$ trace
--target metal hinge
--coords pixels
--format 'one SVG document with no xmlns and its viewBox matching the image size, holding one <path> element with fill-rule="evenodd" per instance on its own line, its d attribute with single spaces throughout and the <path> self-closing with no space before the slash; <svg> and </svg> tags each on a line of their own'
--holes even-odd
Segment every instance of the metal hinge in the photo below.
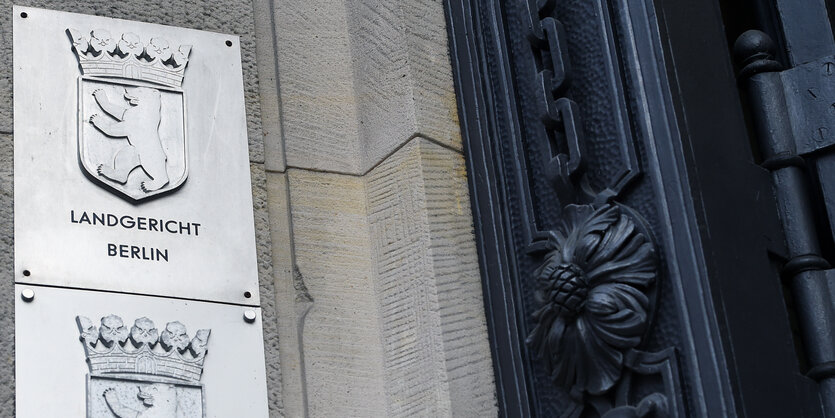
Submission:
<svg viewBox="0 0 835 418">
<path fill-rule="evenodd" d="M 835 57 L 826 57 L 780 72 L 780 74 L 786 99 L 787 113 L 791 123 L 795 145 L 798 155 L 802 156 L 807 155 L 831 146 L 835 144 Z"/>
<path fill-rule="evenodd" d="M 835 417 L 835 311 L 835 271 L 822 256 L 812 199 L 811 185 L 804 157 L 835 145 L 835 57 L 826 57 L 786 70 L 773 58 L 774 44 L 767 34 L 752 30 L 741 35 L 735 43 L 734 52 L 742 67 L 739 80 L 746 91 L 750 104 L 758 142 L 764 159 L 762 166 L 770 171 L 774 182 L 775 193 L 788 249 L 788 259 L 781 272 L 791 286 L 805 350 L 811 367 L 806 373 L 808 377 L 817 380 L 827 417 Z"/>
</svg>

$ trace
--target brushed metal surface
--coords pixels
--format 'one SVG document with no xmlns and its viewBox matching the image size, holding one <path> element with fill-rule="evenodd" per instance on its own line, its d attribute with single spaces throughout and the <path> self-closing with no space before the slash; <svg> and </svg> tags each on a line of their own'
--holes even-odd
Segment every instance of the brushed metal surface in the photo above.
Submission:
<svg viewBox="0 0 835 418">
<path fill-rule="evenodd" d="M 23 7 L 14 7 L 15 250 L 15 281 L 24 283 L 186 298 L 257 306 L 259 302 L 253 214 L 239 41 L 236 36 L 151 24 Z M 177 60 L 187 59 L 181 86 L 156 84 L 127 78 L 145 70 L 125 70 L 126 78 L 83 77 L 77 51 L 79 39 L 70 39 L 68 28 L 87 37 L 88 45 L 107 32 L 116 40 L 140 41 L 149 47 L 163 38 L 184 52 Z M 168 183 L 152 185 L 152 157 L 122 158 L 137 164 L 124 184 L 96 173 L 97 166 L 118 163 L 117 153 L 133 145 L 130 136 L 136 130 L 104 132 L 121 121 L 122 112 L 111 110 L 116 106 L 135 108 L 136 85 L 161 92 L 159 136 L 169 162 Z M 90 122 L 92 115 L 106 122 L 104 128 Z M 99 143 L 79 155 L 79 144 L 89 145 Z M 105 91 L 104 96 L 93 98 L 96 90 Z M 180 146 L 180 134 L 188 147 Z"/>
<path fill-rule="evenodd" d="M 105 412 L 119 404 L 127 408 L 142 411 L 151 416 L 168 406 L 165 395 L 176 390 L 179 406 L 187 416 L 226 417 L 268 417 L 268 412 L 260 310 L 242 306 L 154 297 L 45 287 L 16 285 L 15 291 L 18 295 L 26 289 L 33 289 L 38 298 L 28 303 L 16 296 L 15 338 L 16 416 L 23 418 L 38 417 L 86 417 L 88 405 L 93 416 L 109 416 Z M 92 373 L 85 352 L 85 342 L 79 339 L 78 316 L 88 317 L 97 327 L 102 317 L 108 317 L 107 336 L 114 345 L 131 331 L 131 337 L 124 342 L 126 352 L 140 351 L 142 341 L 155 342 L 157 335 L 146 338 L 131 327 L 135 319 L 146 318 L 156 324 L 161 342 L 154 344 L 154 351 L 164 354 L 179 347 L 176 341 L 165 344 L 165 333 L 172 328 L 174 322 L 187 328 L 188 337 L 195 337 L 199 329 L 210 330 L 200 380 L 175 380 L 108 371 L 106 364 L 103 372 Z M 136 397 L 140 389 L 144 392 L 158 392 L 154 405 L 137 405 Z M 124 318 L 125 330 L 114 331 L 112 314 Z M 254 311 L 256 315 L 252 324 L 243 320 L 244 311 Z M 192 347 L 184 350 L 184 357 L 189 358 L 195 343 L 192 339 Z M 108 401 L 103 393 L 108 390 L 113 398 Z M 111 368 L 120 368 L 119 364 L 111 363 Z M 203 405 L 199 404 L 201 386 Z M 157 374 L 164 374 L 158 364 Z M 108 351 L 101 344 L 100 351 Z"/>
</svg>

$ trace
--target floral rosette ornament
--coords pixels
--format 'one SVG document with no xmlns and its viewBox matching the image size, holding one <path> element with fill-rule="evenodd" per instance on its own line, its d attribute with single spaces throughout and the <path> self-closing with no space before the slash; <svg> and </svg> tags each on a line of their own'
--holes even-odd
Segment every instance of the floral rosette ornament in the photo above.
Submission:
<svg viewBox="0 0 835 418">
<path fill-rule="evenodd" d="M 562 227 L 552 233 L 543 263 L 535 272 L 538 284 L 535 298 L 540 307 L 532 314 L 536 325 L 525 341 L 544 362 L 553 381 L 575 393 L 603 394 L 613 387 L 621 377 L 625 354 L 639 345 L 649 323 L 650 290 L 656 276 L 656 259 L 653 246 L 648 237 L 630 216 L 623 213 L 622 206 L 607 204 L 596 208 L 590 205 L 567 205 Z"/>
</svg>

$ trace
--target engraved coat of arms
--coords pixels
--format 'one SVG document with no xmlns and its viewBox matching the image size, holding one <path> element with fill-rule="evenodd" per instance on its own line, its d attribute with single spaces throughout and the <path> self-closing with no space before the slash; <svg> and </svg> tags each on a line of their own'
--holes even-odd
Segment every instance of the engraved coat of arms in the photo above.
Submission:
<svg viewBox="0 0 835 418">
<path fill-rule="evenodd" d="M 132 200 L 137 201 L 176 189 L 185 182 L 188 174 L 188 165 L 185 108 L 185 99 L 181 86 L 191 49 L 189 45 L 173 46 L 163 37 L 151 37 L 146 41 L 135 33 L 123 33 L 117 40 L 105 29 L 95 29 L 88 33 L 71 28 L 66 31 L 78 60 L 81 73 L 78 86 L 78 150 L 80 162 L 88 177 L 106 188 Z"/>
<path fill-rule="evenodd" d="M 128 329 L 119 316 L 109 315 L 102 318 L 98 329 L 88 317 L 78 316 L 76 320 L 91 372 L 87 377 L 87 417 L 92 418 L 163 418 L 205 418 L 203 386 L 200 382 L 210 331 L 206 329 L 198 330 L 194 338 L 189 338 L 185 325 L 176 321 L 167 323 L 161 333 L 150 319 L 143 317 L 135 320 L 134 325 Z"/>
</svg>

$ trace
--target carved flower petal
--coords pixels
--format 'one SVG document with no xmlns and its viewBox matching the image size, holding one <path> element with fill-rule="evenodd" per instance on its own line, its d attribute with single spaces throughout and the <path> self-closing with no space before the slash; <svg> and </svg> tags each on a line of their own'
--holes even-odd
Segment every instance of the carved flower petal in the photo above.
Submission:
<svg viewBox="0 0 835 418">
<path fill-rule="evenodd" d="M 618 215 L 615 213 L 607 217 L 610 222 L 605 230 L 595 232 L 601 235 L 599 245 L 595 247 L 593 252 L 589 252 L 588 262 L 590 267 L 594 267 L 602 262 L 616 258 L 617 252 L 623 247 L 624 243 L 634 237 L 635 231 L 634 225 L 631 220 L 624 215 Z M 618 208 L 612 207 L 613 212 Z"/>
<path fill-rule="evenodd" d="M 582 227 L 588 224 L 589 230 L 594 230 L 594 221 L 589 225 L 589 220 L 594 218 L 597 212 L 591 205 L 572 205 L 574 204 L 566 206 L 562 216 L 563 220 L 563 226 L 564 230 L 568 231 Z"/>
<path fill-rule="evenodd" d="M 582 367 L 582 357 L 585 350 L 578 335 L 577 328 L 573 326 L 565 327 L 559 338 L 558 344 L 548 344 L 547 361 L 551 367 L 551 377 L 561 385 L 568 386 L 583 378 Z M 562 322 L 562 318 L 557 321 Z M 570 361 L 565 361 L 568 359 L 573 359 Z"/>
<path fill-rule="evenodd" d="M 646 328 L 648 317 L 646 313 L 646 308 L 648 301 L 645 295 L 633 287 L 625 284 L 611 284 L 595 287 L 590 294 L 585 317 L 596 337 L 610 346 L 625 350 L 637 346 Z"/>
<path fill-rule="evenodd" d="M 598 338 L 594 329 L 594 325 L 590 323 L 586 323 L 585 319 L 578 319 L 577 323 L 577 327 L 583 337 L 584 346 L 585 350 L 583 354 L 586 367 L 585 373 L 586 375 L 583 388 L 591 394 L 600 394 L 605 392 L 611 388 L 620 378 L 623 361 L 623 355 L 621 351 Z"/>
<path fill-rule="evenodd" d="M 565 329 L 565 324 L 563 319 L 558 317 L 552 306 L 546 305 L 533 314 L 536 319 L 537 324 L 527 338 L 526 343 L 533 349 L 537 356 L 550 360 L 549 347 L 558 347 L 559 344 L 551 346 L 551 342 L 555 341 L 558 343 Z"/>
<path fill-rule="evenodd" d="M 564 318 L 557 316 L 555 320 L 552 323 L 548 330 L 545 343 L 550 346 L 557 347 L 561 346 L 561 341 L 566 331 L 566 324 Z"/>
<path fill-rule="evenodd" d="M 655 256 L 651 245 L 642 237 L 634 237 L 621 247 L 619 251 L 609 260 L 602 262 L 590 269 L 587 273 L 591 283 L 596 284 L 622 282 L 644 287 L 650 284 L 656 275 L 655 266 Z"/>
<path fill-rule="evenodd" d="M 581 222 L 575 224 L 574 230 L 577 234 L 578 238 L 575 244 L 574 258 L 578 264 L 583 264 L 587 263 L 590 257 L 599 250 L 601 243 L 601 238 L 605 238 L 604 234 L 611 229 L 612 225 L 617 222 L 619 214 L 618 207 L 611 205 L 605 205 L 590 213 L 587 211 L 582 212 L 587 218 Z"/>
<path fill-rule="evenodd" d="M 564 247 L 567 237 L 567 233 L 562 230 L 553 230 L 549 232 L 549 238 L 546 243 L 546 248 L 549 250 L 553 250 L 560 251 Z"/>
<path fill-rule="evenodd" d="M 608 220 L 601 216 L 590 205 L 568 205 L 564 213 L 565 218 L 562 227 L 565 239 L 560 247 L 560 251 L 564 260 L 580 264 L 585 257 L 584 254 L 593 243 L 582 241 L 586 238 L 602 228 L 605 229 Z"/>
</svg>

